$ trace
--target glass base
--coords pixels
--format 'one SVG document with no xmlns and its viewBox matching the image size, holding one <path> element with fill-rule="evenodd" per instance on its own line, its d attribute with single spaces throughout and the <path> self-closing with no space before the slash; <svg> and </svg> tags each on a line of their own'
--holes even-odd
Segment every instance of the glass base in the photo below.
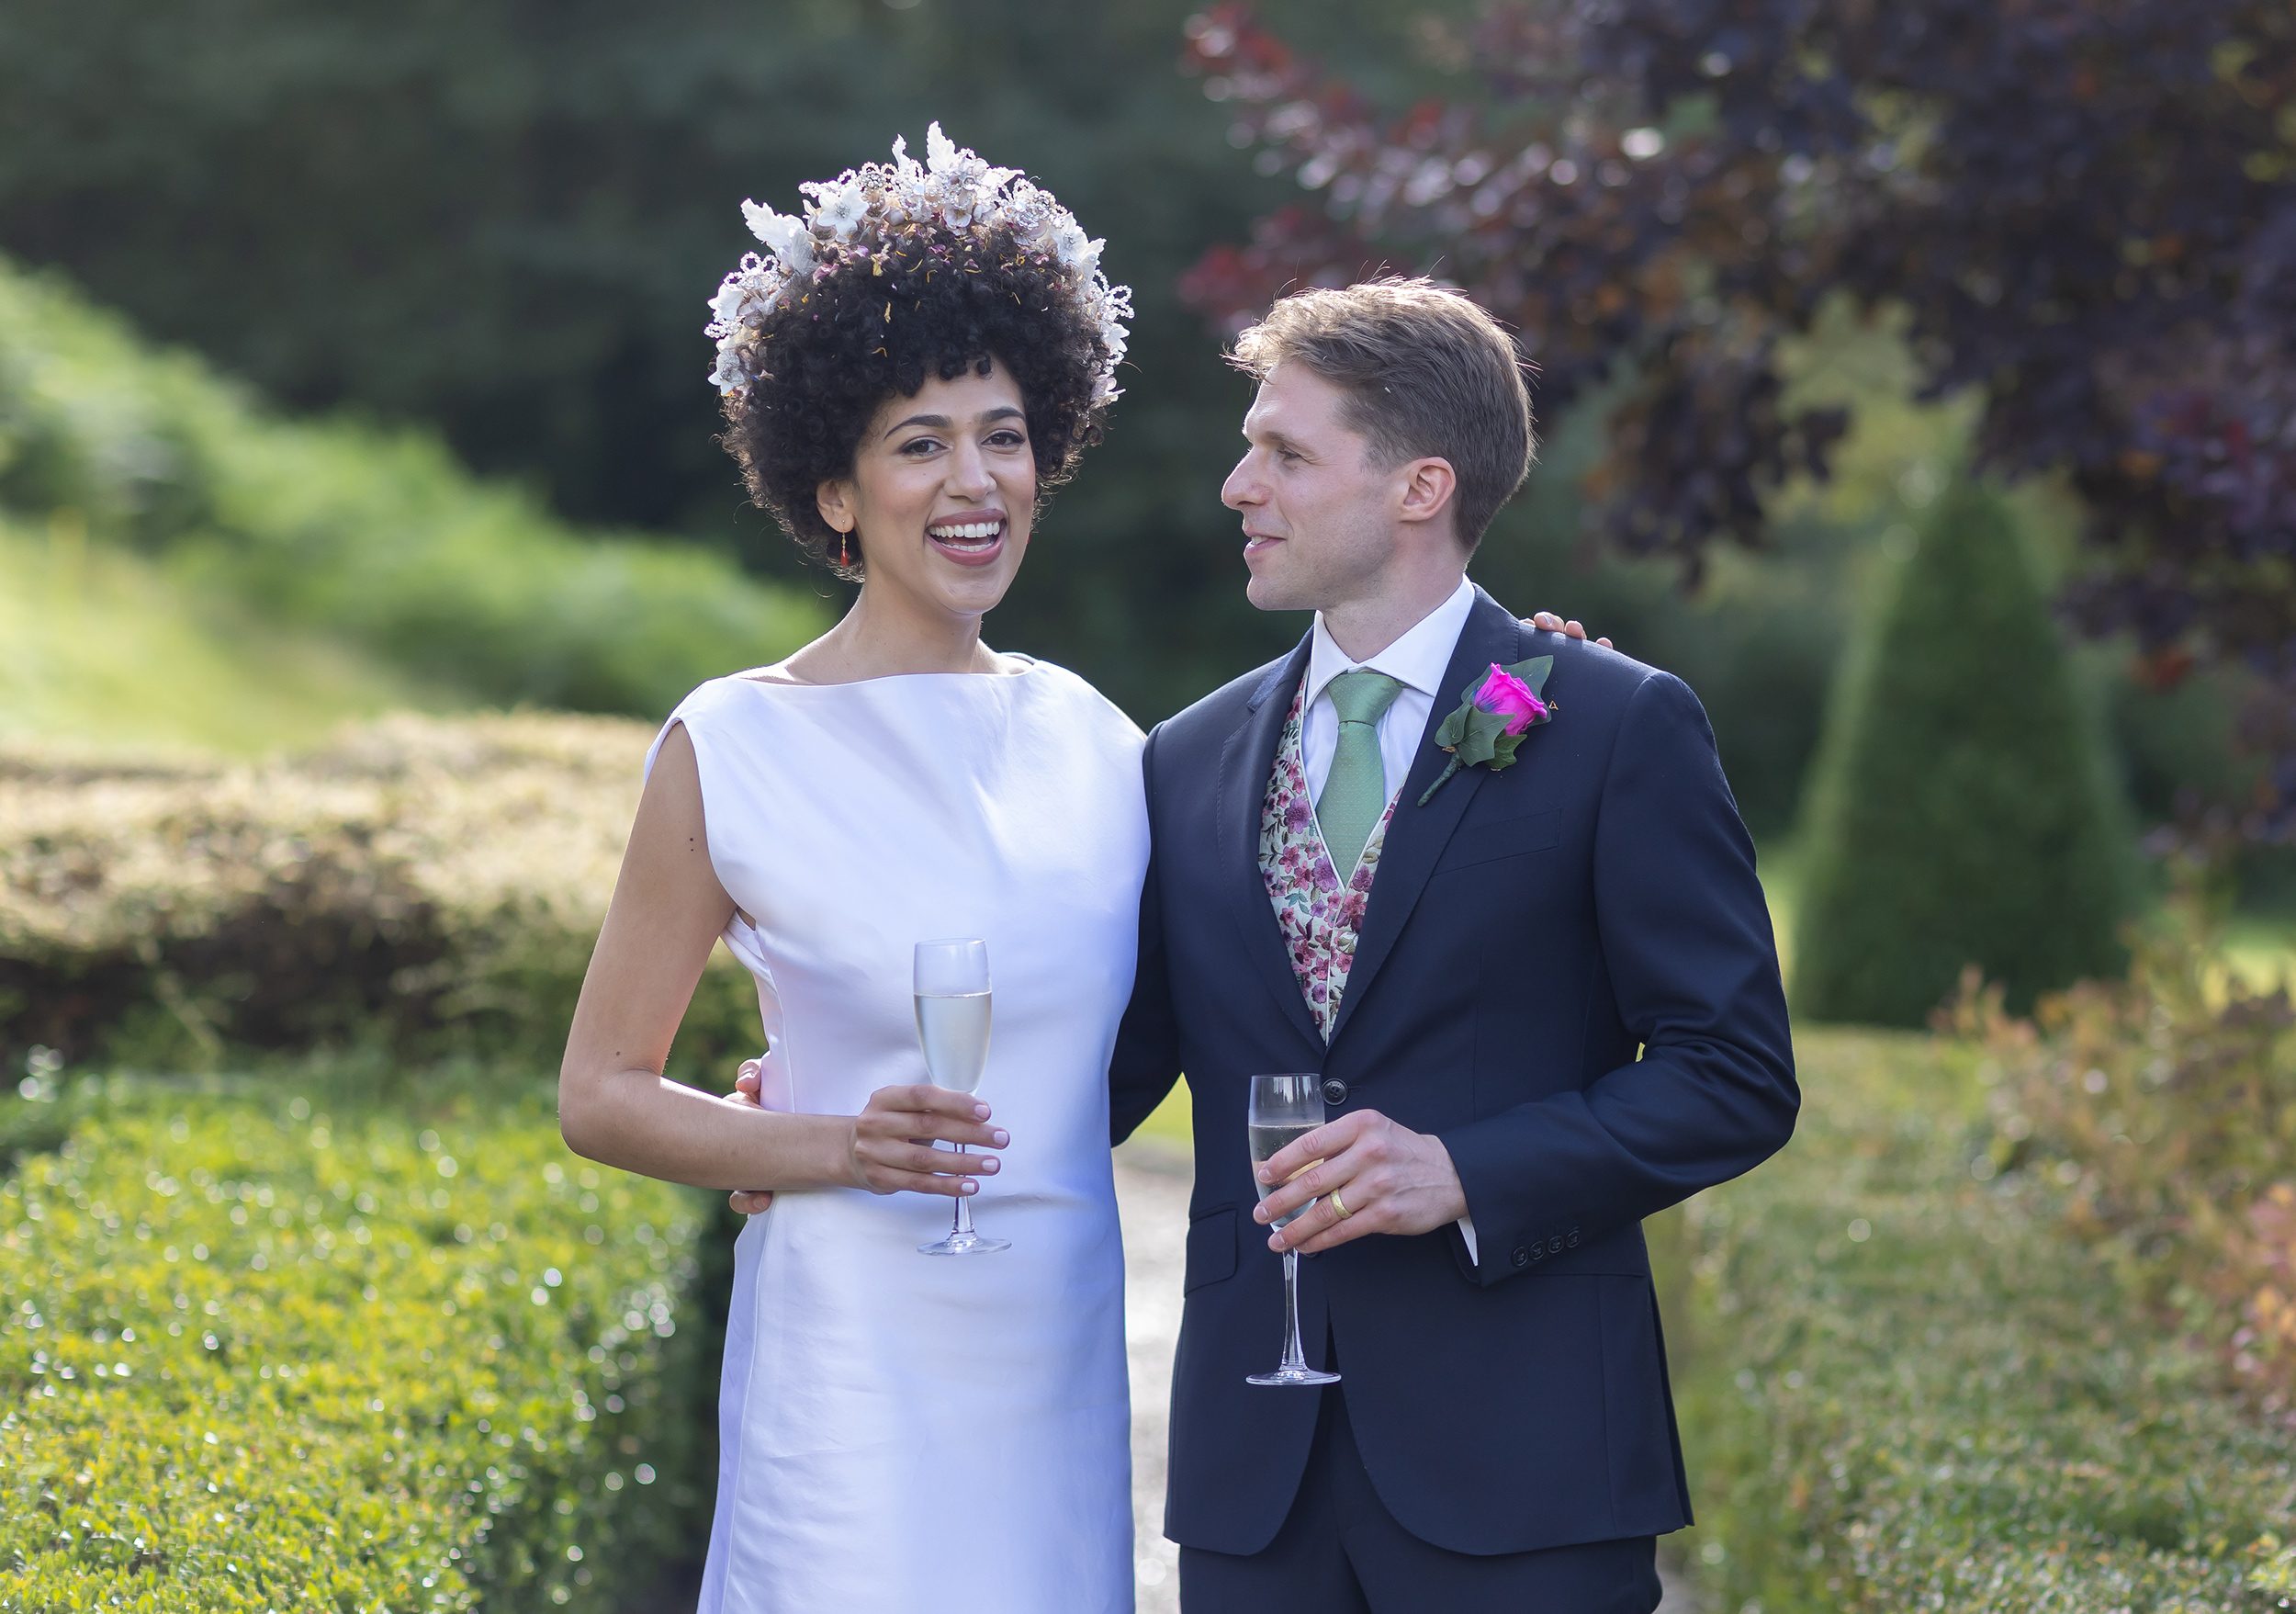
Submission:
<svg viewBox="0 0 2296 1614">
<path fill-rule="evenodd" d="M 1009 1241 L 985 1237 L 969 1229 L 960 1232 L 954 1232 L 938 1241 L 918 1247 L 918 1252 L 931 1256 L 953 1256 L 1002 1251 L 1011 1248 Z"/>
<path fill-rule="evenodd" d="M 1253 1385 L 1300 1386 L 1312 1387 L 1340 1383 L 1340 1374 L 1302 1367 L 1295 1369 L 1279 1369 L 1272 1372 L 1247 1376 L 1246 1383 Z"/>
</svg>

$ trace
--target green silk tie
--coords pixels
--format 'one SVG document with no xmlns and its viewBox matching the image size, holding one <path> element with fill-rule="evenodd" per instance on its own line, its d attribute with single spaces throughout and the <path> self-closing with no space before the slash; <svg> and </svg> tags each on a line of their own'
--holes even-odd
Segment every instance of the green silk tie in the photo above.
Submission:
<svg viewBox="0 0 2296 1614">
<path fill-rule="evenodd" d="M 1351 879 L 1368 839 L 1385 809 L 1388 797 L 1378 724 L 1404 685 L 1383 672 L 1359 669 L 1337 675 L 1326 688 L 1338 719 L 1338 738 L 1329 773 L 1315 804 L 1318 826 L 1342 886 Z"/>
</svg>

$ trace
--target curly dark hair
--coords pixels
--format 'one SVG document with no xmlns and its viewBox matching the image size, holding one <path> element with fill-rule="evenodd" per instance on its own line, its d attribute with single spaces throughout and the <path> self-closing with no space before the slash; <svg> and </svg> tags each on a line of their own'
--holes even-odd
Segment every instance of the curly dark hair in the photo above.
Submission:
<svg viewBox="0 0 2296 1614">
<path fill-rule="evenodd" d="M 826 245 L 820 268 L 773 312 L 763 330 L 764 373 L 724 401 L 728 429 L 719 440 L 738 464 L 754 502 L 771 513 L 804 554 L 850 581 L 864 576 L 864 558 L 841 565 L 833 555 L 840 536 L 819 517 L 816 494 L 821 481 L 850 475 L 861 435 L 888 397 L 914 395 L 931 375 L 949 381 L 970 370 L 985 374 L 992 360 L 1012 376 L 1020 392 L 1037 471 L 1039 514 L 1054 488 L 1069 478 L 1083 449 L 1099 438 L 1106 407 L 1093 403 L 1095 379 L 1109 356 L 1099 331 L 1080 308 L 1057 261 L 1024 246 L 1007 228 L 978 225 L 962 230 L 925 222 L 867 255 Z"/>
</svg>

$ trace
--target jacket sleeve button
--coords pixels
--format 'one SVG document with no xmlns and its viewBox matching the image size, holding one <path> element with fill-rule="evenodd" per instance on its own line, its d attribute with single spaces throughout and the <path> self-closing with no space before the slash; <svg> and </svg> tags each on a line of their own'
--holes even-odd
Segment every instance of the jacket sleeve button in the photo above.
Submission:
<svg viewBox="0 0 2296 1614">
<path fill-rule="evenodd" d="M 1566 1247 L 1563 1237 L 1559 1236 L 1555 1236 L 1548 1241 L 1548 1249 L 1550 1254 L 1560 1254 Z"/>
<path fill-rule="evenodd" d="M 1533 1258 L 1530 1251 L 1524 1247 L 1517 1247 L 1511 1253 L 1511 1259 L 1514 1266 L 1518 1270 L 1525 1268 L 1530 1264 Z"/>
<path fill-rule="evenodd" d="M 1567 1247 L 1574 1248 L 1578 1247 L 1581 1242 L 1581 1236 L 1579 1232 L 1575 1230 L 1567 1236 L 1565 1242 Z"/>
</svg>

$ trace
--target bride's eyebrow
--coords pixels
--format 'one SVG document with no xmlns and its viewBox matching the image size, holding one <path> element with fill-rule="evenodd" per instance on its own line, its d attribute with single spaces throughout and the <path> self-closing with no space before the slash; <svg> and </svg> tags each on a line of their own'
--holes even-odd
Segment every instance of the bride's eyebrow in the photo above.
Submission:
<svg viewBox="0 0 2296 1614">
<path fill-rule="evenodd" d="M 888 439 L 899 432 L 912 426 L 919 426 L 946 432 L 952 429 L 952 423 L 948 416 L 934 414 L 917 414 L 907 417 L 889 427 L 884 436 Z"/>
<path fill-rule="evenodd" d="M 889 438 L 903 430 L 914 425 L 946 432 L 954 430 L 952 421 L 946 415 L 920 413 L 907 417 L 889 427 L 884 437 Z M 983 423 L 1011 420 L 1025 419 L 1024 411 L 1014 406 L 1000 406 L 987 412 L 981 417 Z"/>
</svg>

